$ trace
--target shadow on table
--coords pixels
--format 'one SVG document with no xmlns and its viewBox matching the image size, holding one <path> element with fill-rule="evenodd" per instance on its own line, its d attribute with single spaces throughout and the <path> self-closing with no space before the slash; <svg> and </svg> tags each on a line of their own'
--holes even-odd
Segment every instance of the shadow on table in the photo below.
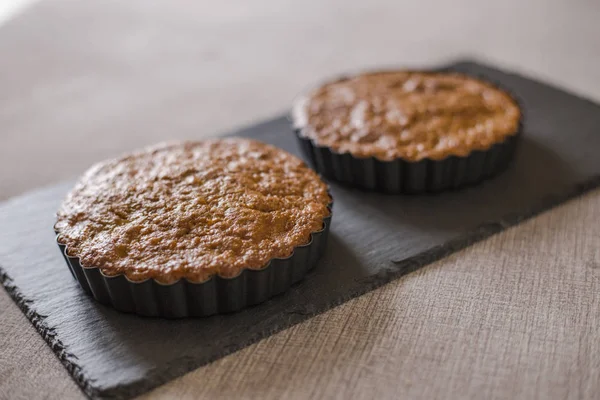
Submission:
<svg viewBox="0 0 600 400">
<path fill-rule="evenodd" d="M 533 204 L 543 207 L 545 202 L 553 193 L 558 194 L 564 193 L 566 186 L 572 186 L 574 181 L 580 178 L 576 172 L 549 147 L 525 134 L 519 146 L 515 159 L 506 171 L 477 185 L 443 193 L 415 195 L 389 195 L 365 192 L 360 190 L 335 185 L 336 199 L 352 198 L 352 205 L 373 216 L 380 222 L 393 226 L 412 226 L 416 230 L 427 230 L 432 229 L 449 232 L 461 233 L 474 229 L 483 221 L 497 221 L 512 213 L 519 212 Z"/>
<path fill-rule="evenodd" d="M 350 285 L 356 285 L 355 277 L 366 275 L 351 248 L 335 232 L 331 231 L 326 252 L 315 269 L 309 273 L 305 279 L 292 287 L 289 291 L 266 302 L 235 313 L 208 317 L 173 320 L 143 317 L 121 313 L 94 301 L 93 311 L 97 314 L 89 319 L 100 320 L 97 336 L 86 338 L 88 349 L 102 348 L 103 352 L 87 359 L 85 363 L 89 373 L 103 377 L 94 383 L 105 396 L 112 395 L 135 394 L 149 389 L 198 367 L 245 347 L 276 332 L 300 322 L 348 299 L 338 294 Z M 112 382 L 110 374 L 117 374 L 121 383 L 119 387 L 102 387 L 102 382 Z M 110 371 L 105 370 L 107 364 L 112 366 Z"/>
</svg>

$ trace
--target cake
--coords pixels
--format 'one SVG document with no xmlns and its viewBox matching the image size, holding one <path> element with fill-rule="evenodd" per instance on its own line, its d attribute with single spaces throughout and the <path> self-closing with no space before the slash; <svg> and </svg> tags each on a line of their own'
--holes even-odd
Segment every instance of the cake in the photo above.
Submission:
<svg viewBox="0 0 600 400">
<path fill-rule="evenodd" d="M 370 186 L 386 191 L 400 191 L 408 182 L 411 166 L 423 162 L 429 162 L 429 169 L 447 177 L 446 185 L 452 187 L 475 181 L 498 172 L 505 166 L 512 153 L 514 140 L 520 131 L 521 109 L 515 100 L 505 91 L 486 81 L 453 72 L 389 71 L 361 74 L 327 83 L 300 97 L 293 106 L 292 119 L 293 125 L 307 153 L 321 174 L 329 178 Z M 459 158 L 469 163 L 469 156 L 479 153 L 479 159 L 465 166 L 470 172 L 468 179 L 462 179 L 449 171 L 441 171 L 441 161 Z M 481 154 L 501 147 L 507 144 L 496 164 L 486 166 Z M 419 185 L 425 190 L 435 190 L 440 187 L 427 183 L 433 177 L 429 173 Z M 356 160 L 370 160 L 372 172 L 363 170 Z M 341 160 L 343 155 L 352 157 L 355 161 Z M 478 168 L 479 176 L 475 179 L 473 168 Z M 357 175 L 362 182 L 356 182 L 352 175 Z M 398 165 L 398 170 L 394 170 L 394 164 Z M 395 178 L 398 182 L 389 182 Z"/>
<path fill-rule="evenodd" d="M 162 285 L 168 285 L 182 280 L 199 285 L 215 276 L 231 279 L 241 275 L 244 270 L 263 270 L 274 260 L 290 258 L 297 247 L 310 244 L 314 233 L 322 232 L 330 216 L 331 199 L 326 184 L 298 158 L 278 148 L 250 139 L 232 138 L 228 139 L 162 144 L 97 164 L 87 171 L 68 195 L 57 214 L 55 229 L 58 241 L 66 250 L 66 256 L 76 259 L 84 270 L 98 269 L 104 277 L 124 276 L 132 284 L 152 280 Z"/>
</svg>

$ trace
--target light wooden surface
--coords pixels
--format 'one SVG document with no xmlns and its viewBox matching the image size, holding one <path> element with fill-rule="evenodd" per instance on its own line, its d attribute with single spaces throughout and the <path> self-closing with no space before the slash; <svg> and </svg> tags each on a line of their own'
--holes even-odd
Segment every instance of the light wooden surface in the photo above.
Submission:
<svg viewBox="0 0 600 400">
<path fill-rule="evenodd" d="M 241 0 L 218 2 L 88 0 L 44 0 L 0 28 L 0 200 L 78 174 L 92 162 L 141 145 L 172 138 L 201 138 L 285 111 L 294 95 L 307 86 L 333 74 L 373 66 L 433 64 L 471 54 L 498 65 L 531 74 L 600 101 L 600 2 L 557 0 L 483 2 L 475 0 L 407 2 L 399 1 Z M 600 195 L 597 191 L 406 277 L 196 371 L 147 395 L 151 398 L 182 396 L 189 398 L 331 398 L 557 398 L 596 398 L 600 388 L 599 321 L 600 223 Z M 78 398 L 82 395 L 56 358 L 4 291 L 0 292 L 0 399 Z M 169 120 L 169 109 L 176 109 L 188 118 Z"/>
</svg>

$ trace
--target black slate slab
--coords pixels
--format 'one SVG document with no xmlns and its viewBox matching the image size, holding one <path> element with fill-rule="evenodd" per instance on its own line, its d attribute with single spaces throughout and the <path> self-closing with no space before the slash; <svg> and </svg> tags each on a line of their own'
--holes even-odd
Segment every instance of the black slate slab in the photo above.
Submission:
<svg viewBox="0 0 600 400">
<path fill-rule="evenodd" d="M 83 293 L 71 276 L 56 246 L 52 229 L 55 211 L 71 183 L 40 190 L 5 203 L 0 208 L 0 278 L 8 291 L 51 346 L 88 396 L 124 398 L 136 395 L 354 297 L 366 292 L 573 196 L 595 187 L 600 183 L 600 106 L 540 83 L 472 63 L 459 63 L 453 69 L 485 76 L 502 84 L 518 96 L 526 107 L 525 134 L 515 162 L 508 171 L 494 180 L 466 190 L 433 196 L 393 196 L 368 193 L 332 185 L 335 206 L 330 242 L 325 257 L 307 279 L 287 293 L 261 305 L 236 314 L 199 319 L 173 320 L 150 319 L 119 313 L 96 303 Z M 239 135 L 254 137 L 298 154 L 298 147 L 284 117 L 240 131 Z"/>
</svg>

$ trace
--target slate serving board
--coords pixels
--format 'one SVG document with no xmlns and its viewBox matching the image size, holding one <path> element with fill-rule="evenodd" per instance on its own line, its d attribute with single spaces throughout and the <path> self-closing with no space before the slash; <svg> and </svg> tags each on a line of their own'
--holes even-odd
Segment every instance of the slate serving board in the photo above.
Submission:
<svg viewBox="0 0 600 400">
<path fill-rule="evenodd" d="M 96 398 L 127 398 L 143 392 L 379 286 L 600 184 L 600 106 L 540 83 L 473 63 L 453 64 L 452 69 L 486 77 L 501 84 L 518 96 L 526 110 L 524 137 L 514 163 L 504 174 L 479 186 L 441 195 L 403 196 L 371 194 L 332 184 L 335 206 L 329 246 L 317 269 L 287 293 L 264 304 L 238 313 L 201 319 L 171 320 L 151 319 L 120 313 L 98 304 L 84 294 L 72 277 L 56 246 L 52 229 L 55 211 L 72 182 L 40 190 L 6 202 L 0 208 L 0 279 L 10 294 L 46 340 L 87 395 Z M 237 135 L 257 138 L 300 154 L 287 120 L 283 117 L 239 131 Z"/>
</svg>

